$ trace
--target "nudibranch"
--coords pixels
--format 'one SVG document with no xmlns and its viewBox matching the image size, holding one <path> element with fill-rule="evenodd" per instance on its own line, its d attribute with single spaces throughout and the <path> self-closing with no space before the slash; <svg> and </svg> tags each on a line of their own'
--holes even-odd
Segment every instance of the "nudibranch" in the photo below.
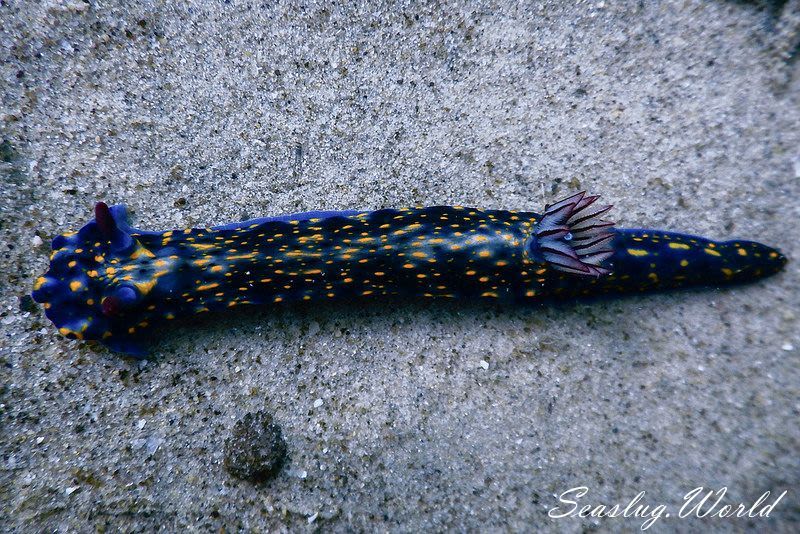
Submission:
<svg viewBox="0 0 800 534">
<path fill-rule="evenodd" d="M 757 242 L 738 240 L 720 242 L 684 234 L 644 229 L 619 229 L 603 218 L 612 206 L 598 206 L 596 197 L 581 192 L 546 207 L 542 213 L 441 206 L 366 211 L 320 211 L 251 220 L 222 226 L 158 232 L 140 230 L 129 226 L 124 206 L 95 205 L 95 219 L 76 232 L 56 236 L 48 272 L 36 281 L 32 297 L 44 306 L 47 317 L 68 338 L 99 341 L 112 350 L 141 356 L 151 329 L 186 316 L 246 305 L 365 297 L 478 298 L 518 302 L 706 285 L 712 286 L 753 281 L 779 272 L 788 260 L 777 250 Z"/>
</svg>

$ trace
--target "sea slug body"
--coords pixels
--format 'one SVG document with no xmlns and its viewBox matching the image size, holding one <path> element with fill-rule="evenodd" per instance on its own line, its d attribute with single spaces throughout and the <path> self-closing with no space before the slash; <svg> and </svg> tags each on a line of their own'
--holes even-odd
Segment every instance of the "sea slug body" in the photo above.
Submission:
<svg viewBox="0 0 800 534">
<path fill-rule="evenodd" d="M 455 206 L 440 206 L 369 211 L 310 212 L 255 220 L 215 227 L 153 232 L 129 227 L 124 206 L 95 205 L 95 219 L 76 232 L 55 237 L 49 270 L 35 282 L 33 296 L 62 334 L 75 339 L 96 340 L 117 351 L 134 355 L 144 354 L 143 342 L 152 328 L 185 316 L 245 305 L 348 298 L 390 298 L 398 296 L 429 298 L 478 298 L 517 302 L 706 285 L 748 282 L 779 272 L 787 261 L 779 251 L 757 242 L 738 240 L 718 242 L 695 236 L 645 229 L 617 229 L 603 218 L 611 206 L 596 206 L 597 197 L 581 192 L 546 207 L 542 214 L 522 211 L 486 210 Z"/>
</svg>

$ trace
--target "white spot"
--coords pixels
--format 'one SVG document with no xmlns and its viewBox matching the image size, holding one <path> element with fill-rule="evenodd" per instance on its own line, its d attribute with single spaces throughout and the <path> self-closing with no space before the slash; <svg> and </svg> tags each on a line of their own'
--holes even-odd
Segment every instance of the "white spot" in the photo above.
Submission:
<svg viewBox="0 0 800 534">
<path fill-rule="evenodd" d="M 319 398 L 315 400 L 313 404 L 314 408 L 318 408 L 322 406 L 324 402 L 323 399 Z"/>
<path fill-rule="evenodd" d="M 320 513 L 314 513 L 314 514 L 308 517 L 307 520 L 308 524 L 310 524 L 312 523 L 318 518 L 319 514 Z"/>
<path fill-rule="evenodd" d="M 40 436 L 36 438 L 36 443 L 37 445 L 43 443 L 43 442 L 45 438 Z"/>
<path fill-rule="evenodd" d="M 147 422 L 143 419 L 140 419 L 137 425 L 140 430 L 143 429 L 146 423 Z"/>
<path fill-rule="evenodd" d="M 791 351 L 795 348 L 794 347 L 791 343 L 786 342 L 788 343 L 785 343 L 781 346 L 782 350 L 787 351 Z"/>
<path fill-rule="evenodd" d="M 35 234 L 31 241 L 32 246 L 34 247 L 38 247 L 42 245 L 43 241 L 41 237 Z"/>
<path fill-rule="evenodd" d="M 479 366 L 485 370 L 488 370 L 489 368 L 489 364 L 486 360 L 482 360 L 479 362 Z"/>
<path fill-rule="evenodd" d="M 145 441 L 145 446 L 144 446 L 147 456 L 152 456 L 158 449 L 163 441 L 164 440 L 158 437 L 152 436 Z"/>
<path fill-rule="evenodd" d="M 70 495 L 79 489 L 81 488 L 78 486 L 73 486 L 65 489 L 65 493 L 68 497 Z"/>
</svg>

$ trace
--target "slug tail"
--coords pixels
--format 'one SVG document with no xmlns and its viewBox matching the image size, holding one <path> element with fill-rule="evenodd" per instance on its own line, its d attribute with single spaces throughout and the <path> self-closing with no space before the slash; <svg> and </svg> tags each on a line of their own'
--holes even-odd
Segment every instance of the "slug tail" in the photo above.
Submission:
<svg viewBox="0 0 800 534">
<path fill-rule="evenodd" d="M 613 241 L 614 253 L 608 260 L 607 264 L 612 273 L 604 284 L 608 288 L 613 288 L 619 291 L 643 291 L 693 286 L 719 286 L 752 282 L 781 272 L 788 260 L 779 250 L 757 242 L 744 240 L 715 241 L 696 236 L 677 233 L 637 229 L 617 229 Z"/>
</svg>

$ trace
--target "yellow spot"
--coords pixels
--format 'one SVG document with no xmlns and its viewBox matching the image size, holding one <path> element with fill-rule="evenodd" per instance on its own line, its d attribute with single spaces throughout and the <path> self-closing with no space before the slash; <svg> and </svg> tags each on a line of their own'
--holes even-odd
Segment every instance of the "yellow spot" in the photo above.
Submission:
<svg viewBox="0 0 800 534">
<path fill-rule="evenodd" d="M 94 305 L 95 301 L 92 299 L 87 299 L 86 303 L 90 306 Z"/>
<path fill-rule="evenodd" d="M 132 259 L 137 259 L 141 256 L 144 256 L 150 258 L 154 258 L 155 256 L 153 253 L 146 249 L 140 246 L 137 250 L 132 253 L 130 257 Z"/>
<path fill-rule="evenodd" d="M 140 282 L 134 282 L 134 285 L 144 294 L 149 293 L 156 284 L 156 279 L 148 281 Z"/>
<path fill-rule="evenodd" d="M 480 295 L 483 297 L 492 297 L 496 298 L 498 295 L 494 292 L 485 292 Z"/>
<path fill-rule="evenodd" d="M 721 270 L 724 275 L 729 276 L 733 275 L 733 271 L 731 269 L 727 268 L 722 268 Z"/>
<path fill-rule="evenodd" d="M 705 248 L 704 251 L 705 253 L 710 255 L 718 257 L 722 255 L 717 251 L 710 248 Z"/>
<path fill-rule="evenodd" d="M 535 291 L 531 290 L 526 291 L 526 297 L 531 297 L 535 296 Z"/>
<path fill-rule="evenodd" d="M 72 291 L 77 291 L 82 285 L 83 284 L 79 281 L 74 281 L 70 282 L 69 286 Z"/>
<path fill-rule="evenodd" d="M 480 251 L 478 255 L 481 257 L 487 257 L 491 256 L 491 253 L 489 251 L 485 250 L 481 251 Z"/>
<path fill-rule="evenodd" d="M 211 244 L 206 244 L 194 243 L 190 245 L 190 246 L 195 249 L 200 250 L 207 250 L 211 249 L 215 247 L 215 245 Z"/>
<path fill-rule="evenodd" d="M 425 253 L 417 251 L 416 251 L 412 253 L 412 254 L 413 257 L 424 258 L 428 256 Z"/>
<path fill-rule="evenodd" d="M 422 273 L 418 273 L 420 274 L 417 274 L 417 278 L 421 278 L 420 279 L 428 277 L 427 276 L 427 275 Z"/>
<path fill-rule="evenodd" d="M 686 250 L 690 249 L 690 246 L 686 244 L 682 243 L 671 242 L 668 246 L 673 249 L 679 249 Z"/>
<path fill-rule="evenodd" d="M 374 292 L 371 290 L 367 290 L 362 292 L 362 295 L 366 296 L 371 294 Z"/>
<path fill-rule="evenodd" d="M 639 257 L 643 256 L 647 256 L 649 253 L 648 251 L 640 249 L 628 249 L 627 251 L 630 255 Z"/>
<path fill-rule="evenodd" d="M 469 276 L 475 275 L 476 273 L 476 271 L 472 270 L 467 270 L 465 274 Z"/>
<path fill-rule="evenodd" d="M 353 279 L 348 277 L 343 280 L 343 282 L 348 283 L 354 282 L 353 281 Z"/>
<path fill-rule="evenodd" d="M 684 267 L 688 266 L 689 262 L 686 259 L 682 259 L 680 263 L 681 266 Z"/>
<path fill-rule="evenodd" d="M 250 252 L 252 253 L 237 255 L 230 255 L 225 258 L 228 260 L 247 259 L 251 259 L 255 257 L 257 254 L 256 252 Z"/>
<path fill-rule="evenodd" d="M 104 257 L 100 255 L 96 255 L 94 258 L 96 262 L 100 263 L 104 261 Z"/>
<path fill-rule="evenodd" d="M 322 270 L 318 269 L 311 269 L 309 270 L 304 271 L 306 275 L 307 274 L 320 274 Z"/>
<path fill-rule="evenodd" d="M 375 276 L 384 276 L 385 274 L 385 272 L 379 271 L 374 273 Z"/>
<path fill-rule="evenodd" d="M 497 261 L 496 264 L 498 266 L 504 266 L 508 264 L 508 262 L 503 260 L 499 260 L 501 261 Z"/>
<path fill-rule="evenodd" d="M 743 256 L 747 256 L 747 254 L 748 254 L 746 250 L 742 248 L 738 248 L 737 251 L 739 255 Z"/>
<path fill-rule="evenodd" d="M 411 269 L 415 267 L 415 265 L 410 263 L 407 263 L 402 266 L 407 269 Z"/>
<path fill-rule="evenodd" d="M 197 290 L 201 291 L 206 290 L 213 289 L 217 287 L 219 287 L 219 283 L 213 282 L 215 283 L 204 284 L 197 287 Z"/>
<path fill-rule="evenodd" d="M 34 290 L 37 290 L 41 288 L 47 281 L 48 280 L 44 277 L 38 277 L 35 282 L 34 286 Z"/>
<path fill-rule="evenodd" d="M 770 252 L 769 257 L 773 259 L 777 258 L 778 256 L 779 255 L 775 252 Z"/>
<path fill-rule="evenodd" d="M 654 282 L 658 282 L 658 275 L 655 273 L 649 273 L 648 278 L 652 280 Z"/>
<path fill-rule="evenodd" d="M 70 261 L 68 264 L 69 267 L 75 267 L 77 264 L 77 262 L 73 260 L 74 261 Z"/>
<path fill-rule="evenodd" d="M 169 312 L 165 314 L 165 318 L 169 320 L 174 319 L 175 315 L 173 313 L 169 313 Z"/>
<path fill-rule="evenodd" d="M 214 265 L 216 266 L 212 266 L 210 269 L 211 272 L 219 272 L 223 270 L 223 267 L 219 265 Z"/>
<path fill-rule="evenodd" d="M 282 301 L 283 300 L 282 297 L 275 297 L 273 301 L 273 302 L 277 303 Z"/>
<path fill-rule="evenodd" d="M 211 259 L 209 258 L 201 258 L 203 259 L 193 260 L 193 264 L 197 265 L 198 266 L 203 266 L 209 263 L 210 263 Z"/>
<path fill-rule="evenodd" d="M 483 276 L 484 277 L 480 277 L 479 280 L 484 283 L 489 281 L 489 277 Z"/>
</svg>

